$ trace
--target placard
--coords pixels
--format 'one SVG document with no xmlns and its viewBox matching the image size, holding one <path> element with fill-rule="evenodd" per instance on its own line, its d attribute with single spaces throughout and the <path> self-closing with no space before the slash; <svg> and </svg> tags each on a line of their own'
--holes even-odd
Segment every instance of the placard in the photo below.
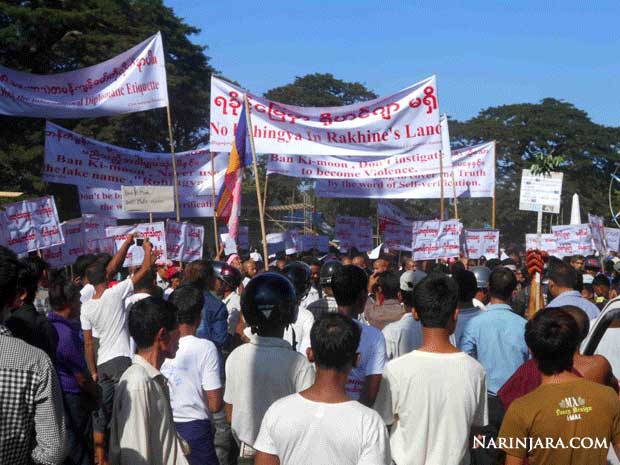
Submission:
<svg viewBox="0 0 620 465">
<path fill-rule="evenodd" d="M 609 228 L 605 227 L 605 234 L 607 242 L 608 252 L 620 252 L 620 229 L 614 228 Z"/>
<path fill-rule="evenodd" d="M 465 238 L 465 244 L 464 251 L 467 257 L 471 259 L 478 259 L 484 256 L 487 259 L 499 257 L 499 230 L 465 230 L 464 234 Z"/>
<path fill-rule="evenodd" d="M 539 234 L 526 234 L 526 250 L 539 250 L 546 251 L 550 256 L 554 256 L 560 258 L 560 252 L 557 243 L 555 234 L 551 233 L 546 234 L 541 234 L 539 239 Z"/>
<path fill-rule="evenodd" d="M 123 211 L 130 212 L 146 212 L 153 213 L 157 212 L 164 213 L 175 212 L 174 190 L 174 186 L 170 186 L 121 186 L 122 206 Z"/>
<path fill-rule="evenodd" d="M 565 256 L 580 255 L 588 256 L 594 252 L 590 227 L 588 224 L 583 224 L 579 225 L 558 225 L 552 226 L 552 231 L 555 236 L 557 244 L 557 255 L 560 259 Z"/>
<path fill-rule="evenodd" d="M 130 233 L 137 232 L 139 237 L 144 238 L 148 238 L 153 247 L 153 251 L 160 252 L 156 264 L 164 265 L 167 260 L 167 250 L 166 243 L 165 226 L 164 222 L 156 222 L 154 223 L 144 223 L 133 225 L 110 227 L 106 228 L 106 232 L 107 236 L 113 238 L 115 243 L 115 249 L 117 252 Z M 129 249 L 122 267 L 140 266 L 144 258 L 144 252 L 142 246 L 132 244 Z"/>
<path fill-rule="evenodd" d="M 323 253 L 327 253 L 329 250 L 329 238 L 324 235 L 302 235 L 298 237 L 297 247 L 299 252 L 307 252 L 315 249 L 319 252 Z"/>
<path fill-rule="evenodd" d="M 595 248 L 601 256 L 605 256 L 607 253 L 607 242 L 605 236 L 605 230 L 604 221 L 602 217 L 588 214 L 588 219 L 592 236 L 592 240 Z"/>
<path fill-rule="evenodd" d="M 386 247 L 390 250 L 407 251 L 411 251 L 412 239 L 412 225 L 400 224 L 386 224 L 382 234 L 385 248 Z"/>
<path fill-rule="evenodd" d="M 340 252 L 348 252 L 354 248 L 361 252 L 366 252 L 374 249 L 373 239 L 372 224 L 370 218 L 343 216 L 336 216 L 335 236 L 339 243 Z"/>
<path fill-rule="evenodd" d="M 540 209 L 544 213 L 553 213 L 558 214 L 560 210 L 563 177 L 563 173 L 559 172 L 552 172 L 548 175 L 534 175 L 530 170 L 524 169 L 522 173 L 519 208 L 521 210 L 538 212 Z"/>
<path fill-rule="evenodd" d="M 456 220 L 442 221 L 435 220 L 431 221 L 413 221 L 412 233 L 413 239 L 412 243 L 413 255 L 413 260 L 432 260 L 444 258 L 458 257 L 460 252 L 460 237 L 462 230 L 462 224 Z"/>
<path fill-rule="evenodd" d="M 194 224 L 186 222 L 179 222 L 168 220 L 166 223 L 166 239 L 167 259 L 187 262 L 202 259 L 203 255 L 204 233 L 205 235 L 204 226 Z"/>
</svg>

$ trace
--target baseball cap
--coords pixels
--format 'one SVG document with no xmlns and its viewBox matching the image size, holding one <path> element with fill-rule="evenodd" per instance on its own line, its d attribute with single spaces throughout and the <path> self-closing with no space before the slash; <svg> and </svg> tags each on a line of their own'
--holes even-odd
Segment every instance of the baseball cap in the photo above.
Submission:
<svg viewBox="0 0 620 465">
<path fill-rule="evenodd" d="M 595 258 L 587 258 L 585 262 L 585 268 L 598 269 L 602 268 L 601 267 L 599 260 L 598 260 Z"/>
<path fill-rule="evenodd" d="M 420 270 L 414 271 L 407 271 L 402 274 L 400 278 L 400 290 L 408 292 L 412 292 L 416 284 L 426 277 L 428 275 Z"/>
</svg>

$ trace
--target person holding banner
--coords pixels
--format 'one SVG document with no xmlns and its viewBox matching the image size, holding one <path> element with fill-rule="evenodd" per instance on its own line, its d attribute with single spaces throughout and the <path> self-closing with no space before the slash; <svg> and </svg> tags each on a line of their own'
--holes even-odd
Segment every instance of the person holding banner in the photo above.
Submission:
<svg viewBox="0 0 620 465">
<path fill-rule="evenodd" d="M 83 304 L 80 317 L 84 338 L 86 358 L 90 366 L 96 366 L 96 370 L 91 373 L 94 380 L 98 382 L 102 390 L 102 407 L 95 413 L 94 420 L 95 456 L 99 465 L 107 464 L 106 439 L 109 429 L 115 389 L 122 375 L 131 364 L 132 355 L 125 303 L 125 299 L 133 293 L 135 284 L 142 280 L 151 269 L 156 257 L 152 253 L 152 245 L 147 238 L 143 239 L 144 258 L 140 267 L 134 275 L 110 288 L 109 283 L 122 267 L 129 249 L 134 244 L 135 234 L 128 234 L 118 251 L 107 264 L 103 261 L 97 261 L 86 269 L 86 277 L 96 290 L 93 298 Z M 99 339 L 96 362 L 93 346 L 93 334 L 95 330 Z"/>
</svg>

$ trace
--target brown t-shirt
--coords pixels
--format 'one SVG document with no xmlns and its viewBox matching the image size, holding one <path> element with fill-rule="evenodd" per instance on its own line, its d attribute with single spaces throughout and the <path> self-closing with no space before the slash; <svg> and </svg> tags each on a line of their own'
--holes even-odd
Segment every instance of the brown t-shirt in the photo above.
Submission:
<svg viewBox="0 0 620 465">
<path fill-rule="evenodd" d="M 521 458 L 527 457 L 530 465 L 605 465 L 609 448 L 620 441 L 620 400 L 611 388 L 583 379 L 557 384 L 543 384 L 528 394 L 512 402 L 504 418 L 496 444 L 509 455 Z"/>
</svg>

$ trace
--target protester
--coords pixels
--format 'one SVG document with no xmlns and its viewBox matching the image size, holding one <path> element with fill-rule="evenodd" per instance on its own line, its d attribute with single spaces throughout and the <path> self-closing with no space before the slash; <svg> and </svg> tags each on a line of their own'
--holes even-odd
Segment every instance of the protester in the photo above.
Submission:
<svg viewBox="0 0 620 465">
<path fill-rule="evenodd" d="M 210 341 L 197 338 L 195 334 L 201 319 L 204 297 L 200 290 L 192 286 L 183 286 L 172 292 L 169 302 L 177 308 L 179 324 L 179 347 L 175 357 L 166 359 L 160 370 L 167 379 L 170 392 L 170 399 L 176 428 L 181 437 L 189 444 L 191 453 L 188 458 L 190 465 L 219 465 L 214 446 L 212 420 L 212 415 L 222 409 L 222 384 L 220 378 L 220 364 L 216 346 Z"/>
<path fill-rule="evenodd" d="M 250 259 L 243 262 L 243 268 L 244 278 L 242 283 L 244 287 L 247 286 L 248 282 L 257 274 L 257 262 L 252 259 Z"/>
<path fill-rule="evenodd" d="M 307 309 L 309 305 L 323 297 L 323 293 L 322 288 L 320 282 L 320 275 L 321 265 L 320 260 L 314 259 L 309 263 L 310 269 L 310 288 L 306 296 L 301 303 L 302 307 Z"/>
<path fill-rule="evenodd" d="M 604 308 L 610 297 L 610 282 L 608 277 L 603 274 L 599 274 L 593 278 L 592 286 L 594 293 L 594 302 L 601 312 Z"/>
<path fill-rule="evenodd" d="M 73 266 L 74 271 L 76 275 L 74 281 L 77 285 L 82 286 L 80 293 L 81 297 L 81 304 L 91 299 L 95 292 L 94 286 L 88 282 L 86 275 L 86 269 L 97 260 L 97 256 L 94 254 L 85 254 L 85 255 L 78 256 Z"/>
<path fill-rule="evenodd" d="M 341 264 L 344 266 L 353 264 L 352 263 L 352 259 L 351 257 L 347 255 L 343 255 L 341 258 Z"/>
<path fill-rule="evenodd" d="M 330 313 L 337 312 L 337 304 L 333 294 L 331 283 L 334 275 L 338 273 L 342 268 L 343 265 L 338 261 L 334 260 L 328 260 L 322 266 L 319 275 L 320 284 L 323 294 L 322 298 L 310 304 L 307 309 L 313 316 L 315 320 L 320 316 L 326 313 Z"/>
<path fill-rule="evenodd" d="M 570 265 L 572 268 L 578 272 L 582 273 L 584 272 L 585 264 L 585 257 L 582 255 L 575 255 L 570 258 Z"/>
<path fill-rule="evenodd" d="M 375 272 L 370 277 L 368 283 L 369 296 L 366 303 L 363 315 L 364 321 L 373 326 L 381 330 L 388 324 L 400 320 L 404 312 L 401 304 L 398 298 L 399 287 L 400 283 L 398 274 L 391 271 L 385 271 L 383 272 Z"/>
<path fill-rule="evenodd" d="M 88 465 L 92 464 L 94 450 L 91 413 L 98 407 L 101 400 L 101 392 L 99 387 L 92 379 L 85 360 L 83 346 L 80 336 L 80 293 L 77 285 L 69 281 L 59 279 L 51 283 L 49 290 L 49 302 L 51 309 L 48 318 L 58 334 L 58 342 L 56 354 L 56 371 L 58 375 L 63 399 L 67 437 L 68 458 L 73 465 Z"/>
<path fill-rule="evenodd" d="M 357 321 L 365 306 L 367 298 L 367 286 L 368 278 L 364 270 L 355 265 L 346 265 L 332 279 L 332 288 L 338 307 L 338 312 L 353 320 L 361 329 L 361 337 L 357 351 L 360 355 L 359 362 L 350 373 L 345 388 L 348 396 L 370 407 L 375 401 L 386 361 L 386 346 L 384 337 L 379 329 L 366 325 Z"/>
<path fill-rule="evenodd" d="M 478 291 L 476 278 L 473 272 L 464 270 L 457 270 L 452 276 L 458 285 L 459 291 L 457 307 L 459 312 L 454 332 L 454 339 L 456 347 L 462 350 L 462 336 L 465 329 L 468 324 L 472 319 L 481 314 L 482 309 L 476 306 L 473 301 L 474 297 Z"/>
<path fill-rule="evenodd" d="M 239 255 L 235 253 L 233 253 L 227 258 L 226 263 L 231 266 L 242 272 L 242 263 L 241 259 Z"/>
<path fill-rule="evenodd" d="M 540 387 L 513 402 L 506 413 L 497 442 L 507 454 L 506 465 L 521 465 L 526 458 L 531 465 L 561 464 L 566 465 L 606 465 L 609 448 L 613 445 L 617 452 L 620 447 L 620 404 L 614 391 L 610 388 L 579 377 L 572 372 L 574 354 L 578 348 L 579 332 L 575 319 L 562 309 L 547 308 L 540 311 L 527 323 L 525 338 L 542 374 Z M 555 447 L 534 446 L 539 440 L 544 444 L 551 442 Z"/>
<path fill-rule="evenodd" d="M 386 344 L 386 354 L 388 361 L 397 358 L 418 348 L 422 343 L 422 330 L 420 322 L 414 319 L 413 314 L 413 294 L 415 285 L 425 278 L 427 274 L 421 271 L 406 271 L 400 277 L 400 289 L 398 294 L 399 300 L 404 310 L 402 317 L 398 320 L 388 324 L 382 330 Z"/>
<path fill-rule="evenodd" d="M 403 263 L 402 267 L 403 271 L 415 271 L 416 269 L 416 264 L 414 260 L 410 257 L 407 257 L 403 259 Z"/>
<path fill-rule="evenodd" d="M 285 330 L 284 339 L 290 343 L 298 352 L 305 356 L 308 347 L 310 347 L 310 333 L 314 320 L 313 314 L 302 305 L 311 287 L 311 270 L 309 266 L 302 262 L 297 261 L 289 264 L 284 267 L 281 272 L 284 276 L 288 278 L 293 285 L 296 292 L 296 298 L 298 309 L 296 321 Z"/>
<path fill-rule="evenodd" d="M 485 311 L 470 320 L 464 329 L 461 339 L 461 349 L 475 358 L 481 363 L 485 370 L 487 378 L 487 394 L 489 413 L 489 424 L 481 431 L 486 439 L 495 438 L 500 427 L 504 412 L 501 402 L 497 396 L 498 391 L 519 366 L 529 358 L 529 352 L 524 340 L 525 319 L 515 314 L 507 303 L 510 299 L 516 286 L 516 278 L 510 270 L 501 267 L 494 269 L 489 278 L 489 289 L 490 303 Z M 476 464 L 493 464 L 497 456 L 497 451 L 493 449 L 478 448 L 474 452 Z"/>
<path fill-rule="evenodd" d="M 415 287 L 413 301 L 414 317 L 422 323 L 423 341 L 419 349 L 388 362 L 374 408 L 380 413 L 386 424 L 392 426 L 390 441 L 393 462 L 397 465 L 425 465 L 429 464 L 456 465 L 469 462 L 469 440 L 472 428 L 484 426 L 487 422 L 487 410 L 485 372 L 478 362 L 452 345 L 450 339 L 458 317 L 458 286 L 451 278 L 440 274 L 430 274 Z"/>
<path fill-rule="evenodd" d="M 231 424 L 235 437 L 240 443 L 240 457 L 251 460 L 254 455 L 254 446 L 264 414 L 274 401 L 307 388 L 314 382 L 314 372 L 306 357 L 296 352 L 288 342 L 283 339 L 285 328 L 295 322 L 297 310 L 297 301 L 294 288 L 288 279 L 277 273 L 263 273 L 250 281 L 244 292 L 241 302 L 242 313 L 252 332 L 250 342 L 238 347 L 231 353 L 226 362 L 226 386 L 224 398 L 227 419 Z"/>
<path fill-rule="evenodd" d="M 38 311 L 34 304 L 40 278 L 37 270 L 38 262 L 23 260 L 17 276 L 17 297 L 13 304 L 15 309 L 4 323 L 14 337 L 42 350 L 49 356 L 54 364 L 56 360 L 56 351 L 58 343 L 58 335 L 54 327 L 47 319 L 45 314 Z"/>
<path fill-rule="evenodd" d="M 352 259 L 352 264 L 364 270 L 368 269 L 367 268 L 367 264 L 366 257 L 363 255 L 354 255 Z"/>
<path fill-rule="evenodd" d="M 25 266 L 19 263 L 14 253 L 5 247 L 0 246 L 0 399 L 0 463 L 14 465 L 27 465 L 34 463 L 53 465 L 62 464 L 67 452 L 65 421 L 63 409 L 63 401 L 58 379 L 49 357 L 41 350 L 13 337 L 4 324 L 7 315 L 17 296 L 18 276 L 20 268 Z"/>
<path fill-rule="evenodd" d="M 110 444 L 110 463 L 116 465 L 184 465 L 188 463 L 185 456 L 190 451 L 178 438 L 168 395 L 168 388 L 165 378 L 159 370 L 167 358 L 174 359 L 179 343 L 179 329 L 176 306 L 157 297 L 149 297 L 134 304 L 128 316 L 128 325 L 130 334 L 137 344 L 138 351 L 131 365 L 122 375 L 115 393 L 111 423 Z"/>
<path fill-rule="evenodd" d="M 84 340 L 85 355 L 90 367 L 96 367 L 96 371 L 91 373 L 93 380 L 98 381 L 102 391 L 102 406 L 95 414 L 93 424 L 95 443 L 95 460 L 101 464 L 106 464 L 106 438 L 109 426 L 115 389 L 122 375 L 131 364 L 132 350 L 130 344 L 130 337 L 127 325 L 127 314 L 124 300 L 133 293 L 135 284 L 141 281 L 149 272 L 153 263 L 152 245 L 147 238 L 143 242 L 144 258 L 139 270 L 132 276 L 110 288 L 109 282 L 122 266 L 130 246 L 134 244 L 134 234 L 129 234 L 115 255 L 106 265 L 106 261 L 98 260 L 86 269 L 87 280 L 95 287 L 95 294 L 90 300 L 82 304 L 80 319 Z M 94 330 L 99 335 L 99 345 L 96 359 L 92 339 Z"/>
<path fill-rule="evenodd" d="M 164 299 L 168 299 L 169 295 L 176 289 L 180 286 L 182 282 L 183 276 L 181 269 L 173 266 L 166 270 L 166 280 L 168 281 L 169 285 L 165 290 L 163 295 Z"/>
<path fill-rule="evenodd" d="M 226 307 L 228 314 L 227 322 L 228 326 L 229 342 L 235 333 L 240 317 L 240 296 L 237 290 L 242 281 L 242 276 L 239 270 L 231 265 L 221 262 L 213 262 L 216 279 L 215 293 L 218 298 L 220 298 Z M 230 350 L 227 346 L 226 350 Z"/>
<path fill-rule="evenodd" d="M 43 315 L 47 315 L 50 311 L 48 286 L 49 282 L 49 266 L 39 255 L 32 255 L 23 259 L 23 261 L 34 274 L 36 276 L 37 284 L 37 288 L 33 304 L 38 312 Z"/>
<path fill-rule="evenodd" d="M 273 403 L 264 416 L 255 446 L 257 450 L 255 465 L 296 465 L 304 463 L 349 465 L 366 464 L 390 464 L 390 454 L 386 427 L 377 413 L 350 398 L 344 389 L 347 379 L 359 356 L 356 352 L 360 339 L 360 327 L 345 316 L 337 314 L 324 314 L 316 321 L 311 331 L 311 346 L 308 350 L 308 359 L 316 365 L 316 381 L 311 387 L 297 394 L 292 394 Z"/>
<path fill-rule="evenodd" d="M 473 302 L 474 306 L 486 311 L 486 306 L 489 302 L 488 283 L 491 271 L 488 267 L 484 266 L 478 266 L 469 270 L 475 275 L 477 284 L 477 291 L 474 297 Z"/>
<path fill-rule="evenodd" d="M 596 305 L 582 297 L 580 292 L 574 289 L 577 282 L 576 271 L 562 261 L 556 260 L 549 263 L 548 272 L 548 292 L 554 298 L 547 305 L 547 307 L 561 307 L 566 305 L 575 306 L 584 310 L 591 320 L 595 319 L 599 316 L 600 311 Z"/>
<path fill-rule="evenodd" d="M 597 258 L 593 257 L 589 257 L 585 259 L 584 268 L 585 274 L 588 274 L 594 277 L 598 275 L 600 273 L 601 269 L 601 264 L 599 260 Z"/>
</svg>

